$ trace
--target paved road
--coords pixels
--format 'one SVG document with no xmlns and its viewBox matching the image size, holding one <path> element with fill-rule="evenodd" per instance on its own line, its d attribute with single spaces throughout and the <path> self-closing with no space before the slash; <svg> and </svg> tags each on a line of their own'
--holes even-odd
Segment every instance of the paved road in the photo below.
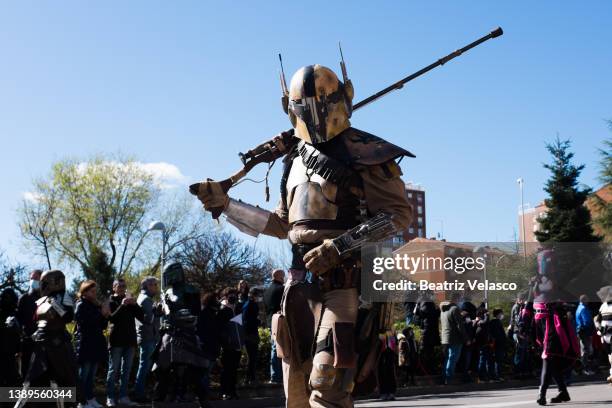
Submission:
<svg viewBox="0 0 612 408">
<path fill-rule="evenodd" d="M 535 401 L 537 397 L 537 388 L 533 387 L 499 390 L 464 392 L 445 394 L 435 394 L 406 397 L 401 397 L 394 401 L 384 402 L 375 400 L 361 401 L 355 405 L 360 408 L 385 407 L 385 408 L 432 407 L 489 408 L 520 407 L 538 407 Z M 550 406 L 565 407 L 582 407 L 595 408 L 612 407 L 612 387 L 606 384 L 598 383 L 583 383 L 572 385 L 569 390 L 573 401 L 568 403 L 558 404 L 549 404 Z M 548 392 L 547 400 L 558 394 L 554 386 Z"/>
</svg>

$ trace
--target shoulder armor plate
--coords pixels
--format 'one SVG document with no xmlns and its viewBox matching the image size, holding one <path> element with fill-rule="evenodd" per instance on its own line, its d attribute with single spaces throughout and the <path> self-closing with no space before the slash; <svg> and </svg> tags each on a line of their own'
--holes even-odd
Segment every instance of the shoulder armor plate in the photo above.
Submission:
<svg viewBox="0 0 612 408">
<path fill-rule="evenodd" d="M 352 163 L 364 165 L 379 165 L 403 156 L 412 157 L 416 157 L 414 154 L 381 138 L 371 134 L 351 127 L 342 132 L 337 139 L 343 140 Z"/>
</svg>

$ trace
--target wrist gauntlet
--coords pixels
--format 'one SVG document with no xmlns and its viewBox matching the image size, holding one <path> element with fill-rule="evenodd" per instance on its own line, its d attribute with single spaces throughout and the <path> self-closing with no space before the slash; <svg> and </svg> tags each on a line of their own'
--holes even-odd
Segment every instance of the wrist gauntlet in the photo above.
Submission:
<svg viewBox="0 0 612 408">
<path fill-rule="evenodd" d="M 355 250 L 359 249 L 367 242 L 372 242 L 386 240 L 398 231 L 392 221 L 392 215 L 385 213 L 380 213 L 372 218 L 341 235 L 332 240 L 333 244 L 341 255 L 344 256 Z"/>
</svg>

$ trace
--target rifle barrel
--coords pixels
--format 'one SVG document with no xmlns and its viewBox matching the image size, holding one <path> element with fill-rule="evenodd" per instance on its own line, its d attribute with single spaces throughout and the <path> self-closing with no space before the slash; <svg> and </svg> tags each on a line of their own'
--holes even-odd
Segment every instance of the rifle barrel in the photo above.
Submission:
<svg viewBox="0 0 612 408">
<path fill-rule="evenodd" d="M 462 48 L 455 51 L 414 73 L 389 86 L 378 92 L 357 103 L 353 106 L 353 110 L 356 110 L 378 99 L 394 90 L 401 89 L 405 84 L 437 67 L 442 65 L 466 52 L 471 49 L 490 39 L 503 35 L 503 31 L 501 27 L 498 27 L 488 34 Z"/>
</svg>

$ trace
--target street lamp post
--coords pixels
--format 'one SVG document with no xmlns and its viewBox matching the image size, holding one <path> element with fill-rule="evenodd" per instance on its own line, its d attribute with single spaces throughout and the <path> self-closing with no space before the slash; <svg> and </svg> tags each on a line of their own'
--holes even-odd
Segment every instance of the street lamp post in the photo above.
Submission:
<svg viewBox="0 0 612 408">
<path fill-rule="evenodd" d="M 527 255 L 526 246 L 526 239 L 525 220 L 524 215 L 525 217 L 524 196 L 524 180 L 522 177 L 517 179 L 517 183 L 519 184 L 521 199 L 521 227 L 522 231 L 523 251 L 524 257 L 526 260 Z"/>
<path fill-rule="evenodd" d="M 485 283 L 484 292 L 484 301 L 485 307 L 488 311 L 488 294 L 487 273 L 487 256 L 486 249 L 487 248 L 478 246 L 473 249 L 473 253 L 476 254 L 482 254 L 485 260 L 484 265 L 483 271 L 484 285 Z"/>
<path fill-rule="evenodd" d="M 160 264 L 160 290 L 162 294 L 164 289 L 163 286 L 163 270 L 165 265 L 166 251 L 166 228 L 164 223 L 160 221 L 151 222 L 147 231 L 161 231 L 162 239 L 161 259 Z"/>
</svg>

